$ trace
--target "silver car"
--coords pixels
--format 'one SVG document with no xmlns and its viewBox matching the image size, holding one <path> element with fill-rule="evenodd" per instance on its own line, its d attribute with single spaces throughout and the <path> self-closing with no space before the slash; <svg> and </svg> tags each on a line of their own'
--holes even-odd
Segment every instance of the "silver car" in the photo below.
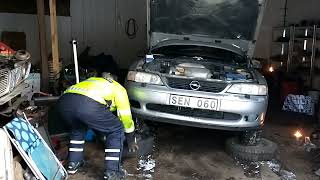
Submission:
<svg viewBox="0 0 320 180">
<path fill-rule="evenodd" d="M 145 57 L 132 65 L 127 75 L 126 86 L 134 116 L 142 119 L 190 126 L 237 131 L 254 132 L 260 129 L 264 121 L 268 102 L 268 90 L 266 80 L 255 68 L 256 64 L 251 58 L 254 50 L 255 41 L 261 20 L 264 5 L 262 0 L 187 0 L 158 1 L 151 1 L 150 12 L 150 51 Z"/>
</svg>

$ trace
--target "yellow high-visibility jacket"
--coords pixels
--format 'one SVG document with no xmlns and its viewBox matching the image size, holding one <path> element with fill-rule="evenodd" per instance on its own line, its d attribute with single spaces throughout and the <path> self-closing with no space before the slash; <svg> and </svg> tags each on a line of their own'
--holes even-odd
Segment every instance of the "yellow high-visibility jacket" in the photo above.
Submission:
<svg viewBox="0 0 320 180">
<path fill-rule="evenodd" d="M 83 95 L 88 97 L 104 105 L 110 105 L 110 110 L 113 111 L 117 110 L 117 113 L 119 118 L 123 124 L 126 133 L 130 133 L 134 131 L 135 128 L 131 113 L 130 106 L 126 89 L 117 82 L 113 80 L 107 80 L 103 78 L 96 77 L 92 77 L 88 79 L 72 86 L 67 89 L 64 93 L 71 93 Z M 111 102 L 111 106 L 109 103 L 106 102 Z"/>
</svg>

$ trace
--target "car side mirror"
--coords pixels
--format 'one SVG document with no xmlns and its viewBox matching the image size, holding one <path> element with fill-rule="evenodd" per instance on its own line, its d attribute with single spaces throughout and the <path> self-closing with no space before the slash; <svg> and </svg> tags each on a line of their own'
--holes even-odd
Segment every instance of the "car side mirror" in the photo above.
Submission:
<svg viewBox="0 0 320 180">
<path fill-rule="evenodd" d="M 253 60 L 251 61 L 252 63 L 252 68 L 259 69 L 263 68 L 262 67 L 261 63 L 257 60 Z"/>
</svg>

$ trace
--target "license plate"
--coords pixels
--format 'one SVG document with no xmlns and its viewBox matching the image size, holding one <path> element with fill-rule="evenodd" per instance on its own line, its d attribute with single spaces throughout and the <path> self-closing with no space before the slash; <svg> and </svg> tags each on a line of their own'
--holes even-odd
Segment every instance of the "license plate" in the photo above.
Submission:
<svg viewBox="0 0 320 180">
<path fill-rule="evenodd" d="M 169 104 L 172 105 L 186 107 L 204 109 L 217 110 L 218 108 L 218 101 L 217 99 L 213 99 L 201 98 L 184 96 L 174 95 L 170 95 Z"/>
</svg>

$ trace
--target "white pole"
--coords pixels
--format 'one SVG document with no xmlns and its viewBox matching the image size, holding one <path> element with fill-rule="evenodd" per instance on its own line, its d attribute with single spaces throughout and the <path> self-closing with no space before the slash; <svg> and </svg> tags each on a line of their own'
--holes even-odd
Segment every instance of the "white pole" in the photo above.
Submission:
<svg viewBox="0 0 320 180">
<path fill-rule="evenodd" d="M 79 73 L 78 66 L 77 51 L 77 46 L 76 48 L 77 41 L 75 40 L 72 41 L 73 51 L 74 59 L 75 71 L 76 79 L 76 83 L 79 83 Z"/>
</svg>

